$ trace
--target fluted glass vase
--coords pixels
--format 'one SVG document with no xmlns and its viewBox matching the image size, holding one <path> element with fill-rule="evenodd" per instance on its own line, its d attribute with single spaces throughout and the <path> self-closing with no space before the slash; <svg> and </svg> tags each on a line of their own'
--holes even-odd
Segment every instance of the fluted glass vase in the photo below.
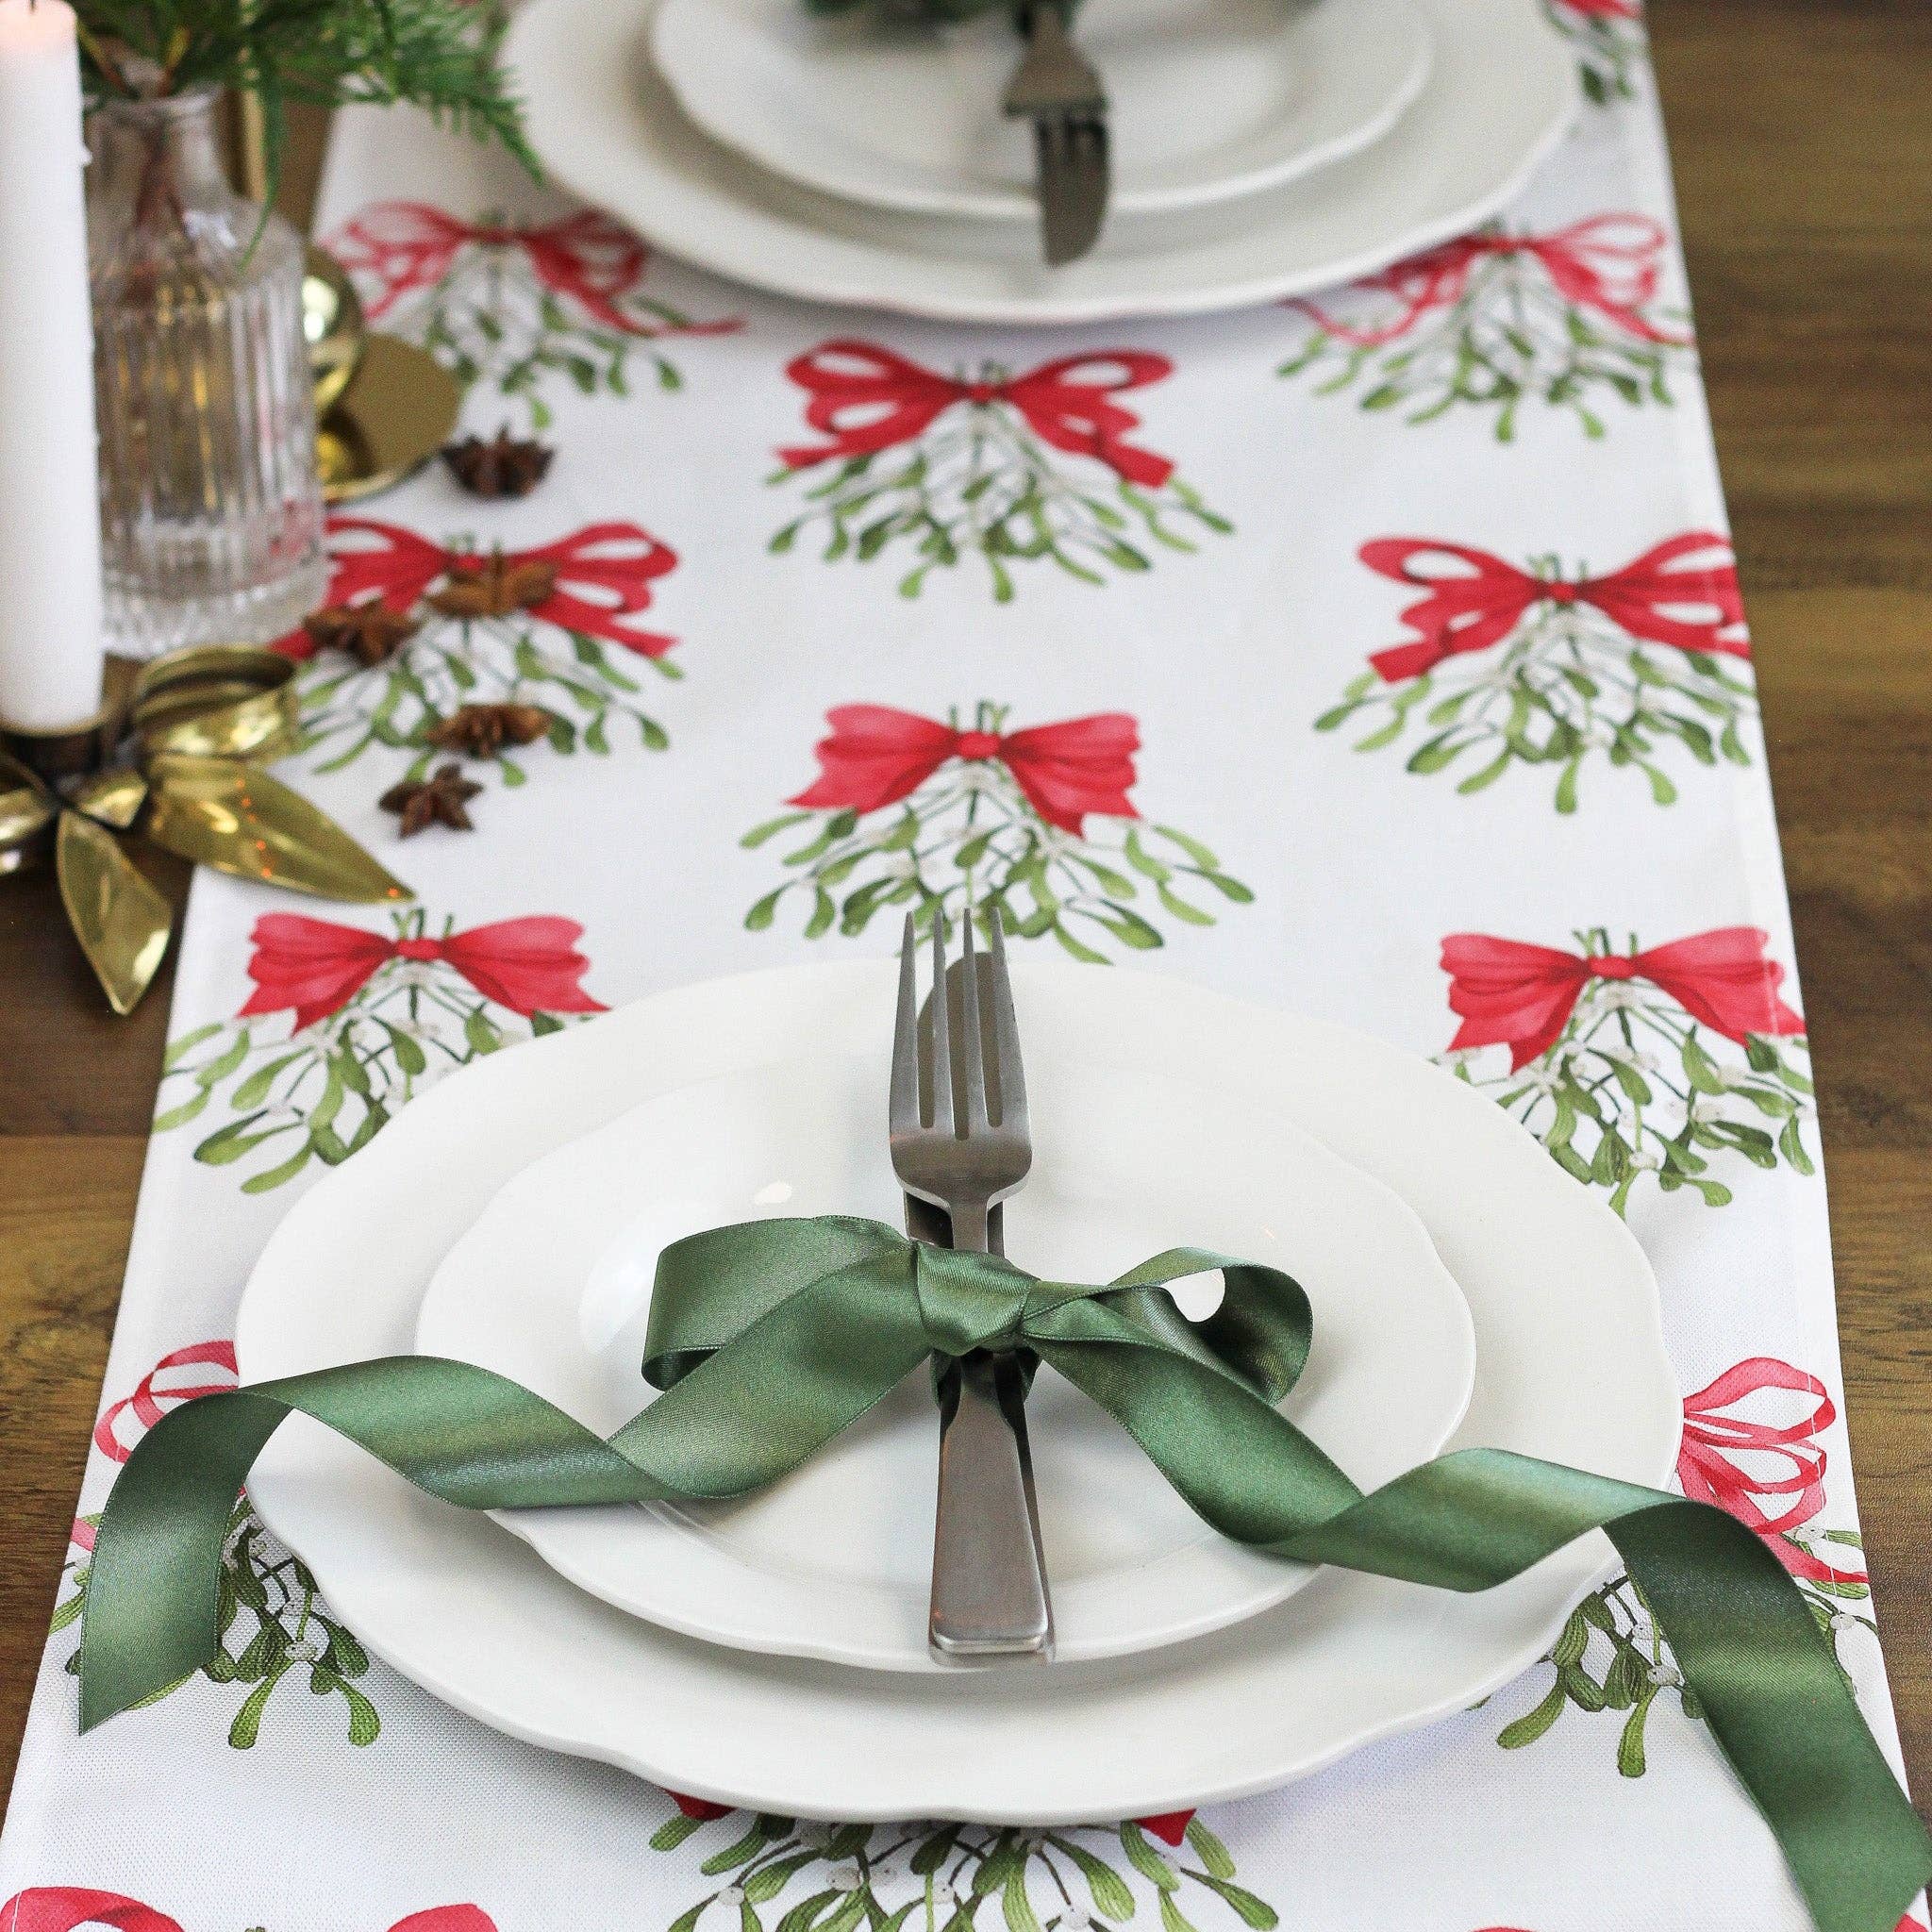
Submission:
<svg viewBox="0 0 1932 1932">
<path fill-rule="evenodd" d="M 302 322 L 303 246 L 292 228 L 233 192 L 223 168 L 211 91 L 105 105 L 91 117 L 88 207 L 100 442 L 104 565 L 110 631 L 118 647 L 138 656 L 207 641 L 264 641 L 285 633 L 322 601 L 326 576 L 312 394 Z"/>
</svg>

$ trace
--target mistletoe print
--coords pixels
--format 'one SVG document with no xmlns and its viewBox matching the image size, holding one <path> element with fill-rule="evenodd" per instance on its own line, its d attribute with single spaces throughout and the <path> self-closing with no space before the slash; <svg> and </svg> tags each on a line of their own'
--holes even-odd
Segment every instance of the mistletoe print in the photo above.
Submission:
<svg viewBox="0 0 1932 1932">
<path fill-rule="evenodd" d="M 311 665 L 301 686 L 303 749 L 324 752 L 318 770 L 338 771 L 375 746 L 408 754 L 406 781 L 419 780 L 432 762 L 452 755 L 484 759 L 511 786 L 528 775 L 511 748 L 541 743 L 558 754 L 609 754 L 616 737 L 635 736 L 644 750 L 664 750 L 669 736 L 641 703 L 646 672 L 673 681 L 683 675 L 668 658 L 676 640 L 638 622 L 652 606 L 654 585 L 678 562 L 674 550 L 633 523 L 592 524 L 543 547 L 511 551 L 443 546 L 398 525 L 344 515 L 330 519 L 331 578 L 326 605 L 275 648 Z"/>
<path fill-rule="evenodd" d="M 283 1715 L 317 1712 L 319 1699 L 340 1700 L 351 1745 L 373 1743 L 381 1729 L 377 1708 L 356 1682 L 369 1671 L 368 1654 L 320 1601 L 314 1577 L 301 1560 L 271 1537 L 243 1495 L 237 1500 L 228 1521 L 216 1603 L 218 1651 L 199 1675 L 238 1696 L 226 1740 L 235 1750 L 253 1748 L 271 1703 L 284 1684 L 307 1686 L 309 1699 L 282 1698 L 275 1708 Z M 233 1342 L 216 1339 L 164 1355 L 132 1391 L 104 1410 L 93 1433 L 93 1445 L 115 1464 L 125 1464 L 140 1438 L 176 1404 L 234 1389 L 238 1380 Z M 85 1620 L 97 1514 L 76 1518 L 52 1626 L 55 1634 Z M 78 1647 L 65 1666 L 77 1674 Z"/>
<path fill-rule="evenodd" d="M 178 1921 L 127 1895 L 86 1888 L 57 1886 L 29 1888 L 0 1905 L 0 1932 L 80 1932 L 80 1928 L 97 1926 L 111 1932 L 184 1932 Z M 498 1932 L 494 1920 L 473 1904 L 452 1904 L 411 1913 L 392 1924 L 388 1932 Z"/>
<path fill-rule="evenodd" d="M 583 927 L 569 919 L 534 915 L 457 931 L 449 919 L 432 935 L 425 911 L 394 913 L 390 934 L 286 912 L 264 914 L 255 924 L 248 972 L 256 987 L 233 1022 L 210 1022 L 172 1041 L 166 1051 L 157 1133 L 199 1121 L 221 1098 L 231 1117 L 197 1143 L 193 1158 L 211 1166 L 253 1165 L 242 1191 L 259 1194 L 287 1183 L 314 1161 L 332 1167 L 366 1144 L 416 1092 L 446 1073 L 512 1043 L 523 1021 L 529 1038 L 558 1030 L 565 1018 L 606 1010 L 579 983 L 591 963 L 577 948 Z"/>
<path fill-rule="evenodd" d="M 1543 233 L 1490 227 L 1444 243 L 1363 279 L 1325 300 L 1298 298 L 1289 305 L 1307 326 L 1305 341 L 1278 374 L 1311 378 L 1318 395 L 1356 392 L 1363 409 L 1397 411 L 1409 425 L 1428 423 L 1462 408 L 1494 412 L 1494 434 L 1508 442 L 1526 406 L 1569 412 L 1591 439 L 1607 434 L 1606 411 L 1612 406 L 1671 405 L 1670 374 L 1692 350 L 1685 315 L 1658 304 L 1666 232 L 1647 215 L 1608 213 Z"/>
<path fill-rule="evenodd" d="M 1804 1019 L 1778 994 L 1784 968 L 1765 956 L 1765 932 L 1728 926 L 1646 949 L 1615 950 L 1604 927 L 1577 933 L 1578 953 L 1475 933 L 1454 934 L 1442 941 L 1441 964 L 1450 976 L 1449 1006 L 1462 1020 L 1447 1055 L 1459 1077 L 1489 1093 L 1525 1125 L 1574 1178 L 1609 1191 L 1611 1207 L 1622 1214 L 1634 1189 L 1648 1178 L 1666 1193 L 1690 1188 L 1712 1207 L 1728 1204 L 1733 1191 L 1716 1174 L 1741 1161 L 1770 1171 L 1784 1163 L 1804 1175 L 1815 1172 L 1803 1131 L 1814 1109 Z M 1508 1068 L 1490 1068 L 1491 1049 L 1507 1048 Z"/>
<path fill-rule="evenodd" d="M 658 389 L 675 391 L 683 379 L 663 345 L 670 339 L 730 332 L 743 326 L 740 317 L 697 322 L 644 292 L 649 253 L 635 235 L 600 212 L 585 210 L 544 224 L 519 225 L 490 213 L 469 223 L 424 202 L 386 201 L 366 208 L 328 239 L 327 247 L 356 282 L 368 319 L 405 334 L 436 356 L 467 387 L 483 384 L 527 410 L 532 428 L 548 427 L 553 416 L 542 392 L 553 381 L 566 382 L 584 394 L 629 395 L 641 361 Z"/>
<path fill-rule="evenodd" d="M 1565 575 L 1553 556 L 1532 559 L 1526 570 L 1485 550 L 1428 538 L 1390 538 L 1366 542 L 1357 554 L 1369 570 L 1424 593 L 1400 612 L 1410 638 L 1369 656 L 1369 667 L 1316 722 L 1318 731 L 1366 725 L 1354 749 L 1407 748 L 1406 770 L 1420 775 L 1455 774 L 1459 795 L 1475 794 L 1521 768 L 1554 768 L 1553 803 L 1561 814 L 1577 809 L 1584 767 L 1598 760 L 1643 778 L 1656 804 L 1670 805 L 1679 793 L 1669 765 L 1748 765 L 1752 758 L 1743 727 L 1757 716 L 1749 645 L 1730 541 L 1719 532 L 1688 532 L 1660 542 L 1607 575 Z"/>
<path fill-rule="evenodd" d="M 714 1804 L 678 1797 L 679 1812 L 651 1840 L 658 1851 L 676 1852 L 716 1822 L 733 1820 L 714 1836 L 725 1840 L 698 1866 L 703 1877 L 718 1881 L 672 1921 L 667 1932 L 694 1932 L 700 1922 L 762 1932 L 761 1907 L 771 1907 L 783 1932 L 974 1932 L 982 1908 L 996 1912 L 1007 1932 L 1083 1932 L 1118 1925 L 1156 1901 L 1164 1932 L 1196 1932 L 1204 1924 L 1270 1932 L 1279 1922 L 1275 1909 L 1240 1883 L 1226 1846 L 1190 1811 L 1102 1827 L 1029 1830 L 972 1825 L 834 1826 L 731 1812 Z"/>
<path fill-rule="evenodd" d="M 907 561 L 897 588 L 908 599 L 919 595 L 931 573 L 979 559 L 998 603 L 1016 595 L 1016 566 L 1045 561 L 1088 585 L 1149 569 L 1161 551 L 1193 552 L 1202 534 L 1232 530 L 1176 473 L 1175 463 L 1130 440 L 1141 420 L 1115 397 L 1163 381 L 1173 371 L 1168 358 L 1147 352 L 1102 351 L 1057 358 L 1020 375 L 988 362 L 971 376 L 942 375 L 868 341 L 842 339 L 826 341 L 788 364 L 787 374 L 807 394 L 806 422 L 826 441 L 780 448 L 774 485 L 800 482 L 807 508 L 774 535 L 771 550 L 787 553 L 808 532 L 820 537 L 824 560 L 870 562 L 890 552 Z"/>
<path fill-rule="evenodd" d="M 882 910 L 908 913 L 922 933 L 937 919 L 946 933 L 970 906 L 1017 938 L 1052 938 L 1077 960 L 1106 964 L 1107 945 L 1139 952 L 1162 946 L 1161 915 L 1194 926 L 1214 924 L 1213 904 L 1249 904 L 1254 896 L 1201 841 L 1173 826 L 1145 824 L 1131 799 L 1140 741 L 1136 721 L 1122 713 L 1100 714 L 1008 731 L 1006 708 L 980 702 L 967 725 L 870 704 L 834 708 L 817 750 L 819 777 L 789 802 L 793 808 L 755 827 L 741 842 L 752 849 L 791 833 L 798 841 L 781 861 L 791 875 L 755 903 L 744 922 L 753 931 L 770 927 L 791 895 L 807 908 L 805 937 L 858 936 Z"/>
<path fill-rule="evenodd" d="M 1645 44 L 1637 0 L 1544 0 L 1544 9 L 1553 25 L 1577 47 L 1580 82 L 1587 98 L 1600 107 L 1635 95 L 1635 76 L 1645 57 Z"/>
<path fill-rule="evenodd" d="M 1818 1625 L 1837 1649 L 1853 1631 L 1876 1632 L 1865 1605 L 1870 1591 L 1857 1531 L 1817 1528 L 1825 1502 L 1826 1453 L 1817 1439 L 1837 1419 L 1835 1407 L 1819 1377 L 1775 1357 L 1742 1359 L 1688 1398 L 1676 1473 L 1686 1496 L 1727 1509 L 1760 1536 L 1798 1585 Z M 1646 1724 L 1657 1699 L 1675 1697 L 1688 1718 L 1700 1719 L 1701 1709 L 1664 1644 L 1641 1590 L 1622 1574 L 1579 1603 L 1545 1661 L 1555 1674 L 1539 1703 L 1504 1727 L 1497 1740 L 1506 1749 L 1522 1749 L 1544 1737 L 1567 1710 L 1622 1715 L 1615 1759 L 1624 1776 L 1644 1774 Z"/>
</svg>

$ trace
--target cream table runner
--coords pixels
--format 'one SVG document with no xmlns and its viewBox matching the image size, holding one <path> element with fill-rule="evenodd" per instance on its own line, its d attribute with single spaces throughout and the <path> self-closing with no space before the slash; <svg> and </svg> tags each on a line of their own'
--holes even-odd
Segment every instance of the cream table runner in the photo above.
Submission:
<svg viewBox="0 0 1932 1932">
<path fill-rule="evenodd" d="M 469 378 L 466 424 L 554 441 L 551 476 L 520 502 L 467 497 L 440 467 L 338 525 L 335 600 L 407 613 L 414 632 L 363 619 L 305 671 L 314 739 L 299 781 L 419 891 L 406 915 L 318 908 L 202 875 L 183 937 L 171 1050 L 92 1457 L 0 1851 L 0 1931 L 573 1932 L 592 1926 L 791 1932 L 946 1924 L 951 1898 L 1014 1932 L 1119 1924 L 1379 1932 L 1746 1932 L 1807 1924 L 1774 1844 L 1707 1739 L 1626 1578 L 1582 1602 L 1550 1659 L 1476 1707 L 1275 1793 L 1203 1813 L 1049 1835 L 934 1828 L 770 1829 L 485 1729 L 368 1658 L 291 1556 L 238 1510 L 225 1662 L 82 1741 L 72 1676 L 94 1511 L 133 1441 L 175 1401 L 234 1381 L 229 1332 L 242 1280 L 287 1205 L 442 1072 L 590 1012 L 703 975 L 891 948 L 906 904 L 959 891 L 963 857 L 1042 953 L 1172 973 L 1362 1027 L 1456 1065 L 1626 1216 L 1657 1265 L 1687 1411 L 1681 1481 L 1758 1526 L 1810 1596 L 1882 1741 L 1895 1749 L 1843 1439 L 1824 1187 L 1765 757 L 1698 373 L 1652 79 L 1630 0 L 1550 0 L 1588 95 L 1575 131 L 1498 226 L 1325 298 L 1211 320 L 1035 333 L 959 330 L 774 301 L 689 271 L 407 114 L 341 116 L 320 220 L 381 325 L 427 342 Z M 425 736 L 463 706 L 511 705 L 444 727 L 473 749 L 471 821 L 400 841 L 378 796 L 457 759 Z"/>
</svg>

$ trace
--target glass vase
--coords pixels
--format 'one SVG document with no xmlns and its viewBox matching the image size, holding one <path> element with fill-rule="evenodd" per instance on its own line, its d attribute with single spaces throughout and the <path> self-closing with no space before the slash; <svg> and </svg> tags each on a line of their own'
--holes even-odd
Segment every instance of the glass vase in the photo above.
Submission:
<svg viewBox="0 0 1932 1932">
<path fill-rule="evenodd" d="M 91 117 L 88 212 L 96 371 L 104 565 L 110 639 L 137 657 L 204 641 L 265 641 L 286 633 L 323 600 L 327 575 L 311 384 L 302 322 L 303 247 L 291 226 L 232 191 L 222 163 L 212 91 L 105 105 Z"/>
</svg>

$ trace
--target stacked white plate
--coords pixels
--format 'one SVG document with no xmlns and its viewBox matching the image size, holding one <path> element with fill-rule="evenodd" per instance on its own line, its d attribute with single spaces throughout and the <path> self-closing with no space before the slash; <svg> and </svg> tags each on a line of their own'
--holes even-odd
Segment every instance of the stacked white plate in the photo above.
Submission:
<svg viewBox="0 0 1932 1932">
<path fill-rule="evenodd" d="M 253 1498 L 368 1646 L 450 1703 L 520 1738 L 622 1765 L 684 1792 L 796 1816 L 1055 1822 L 1158 1813 L 1284 1782 L 1372 1740 L 1465 1707 L 1535 1660 L 1608 1556 L 1596 1537 L 1476 1598 L 1272 1562 L 1207 1532 L 1110 1422 L 1043 1370 L 1028 1406 L 1060 1641 L 1056 1662 L 965 1672 L 934 1667 L 923 1644 L 938 1434 L 930 1393 L 917 1375 L 822 1456 L 763 1494 L 733 1506 L 504 1512 L 495 1521 L 440 1505 L 316 1424 L 291 1418 L 256 1467 Z M 1035 1175 L 1008 1209 L 1008 1252 L 1040 1274 L 1095 1280 L 1181 1241 L 1269 1259 L 1301 1279 L 1315 1307 L 1315 1354 L 1287 1410 L 1366 1486 L 1450 1446 L 1496 1444 L 1648 1484 L 1667 1478 L 1680 1420 L 1651 1272 L 1624 1224 L 1467 1085 L 1374 1041 L 1147 974 L 1021 964 L 1014 969 L 1036 1136 Z M 656 1254 L 693 1228 L 761 1215 L 900 1212 L 882 1130 L 894 968 L 878 961 L 770 972 L 683 989 L 475 1064 L 427 1094 L 290 1212 L 247 1287 L 237 1336 L 250 1381 L 413 1348 L 472 1359 L 518 1378 L 607 1434 L 651 1398 L 639 1365 Z M 1009 1749 L 1022 1712 L 1030 1748 Z"/>
<path fill-rule="evenodd" d="M 1028 129 L 1001 117 L 999 96 L 1020 51 L 1005 8 L 956 27 L 892 25 L 870 4 L 827 20 L 796 0 L 530 0 L 514 21 L 507 53 L 525 92 L 531 140 L 552 174 L 667 249 L 738 279 L 801 296 L 961 320 L 1028 324 L 1217 310 L 1303 293 L 1365 274 L 1482 223 L 1512 197 L 1566 126 L 1578 98 L 1572 58 L 1537 0 L 1086 0 L 1077 30 L 1108 90 L 1115 174 L 1109 223 L 1097 248 L 1081 261 L 1051 271 L 1041 264 Z"/>
</svg>

